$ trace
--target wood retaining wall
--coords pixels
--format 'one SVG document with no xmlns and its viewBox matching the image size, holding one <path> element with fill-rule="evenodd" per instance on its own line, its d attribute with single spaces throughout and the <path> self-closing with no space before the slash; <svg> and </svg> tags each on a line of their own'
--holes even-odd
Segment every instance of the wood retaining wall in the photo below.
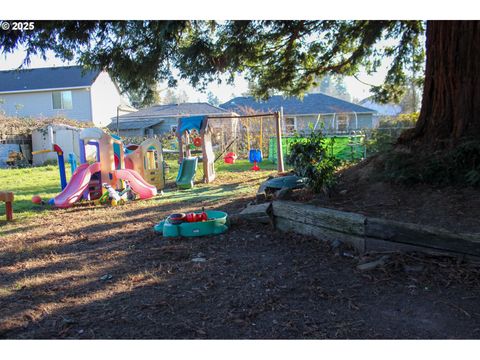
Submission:
<svg viewBox="0 0 480 360">
<path fill-rule="evenodd" d="M 480 261 L 480 233 L 455 233 L 439 228 L 370 217 L 354 213 L 324 208 L 306 204 L 289 201 L 273 201 L 272 206 L 272 215 L 275 228 L 282 231 L 291 231 L 328 241 L 338 240 L 351 245 L 360 253 L 375 251 L 419 251 L 438 254 L 469 256 L 472 260 Z"/>
</svg>

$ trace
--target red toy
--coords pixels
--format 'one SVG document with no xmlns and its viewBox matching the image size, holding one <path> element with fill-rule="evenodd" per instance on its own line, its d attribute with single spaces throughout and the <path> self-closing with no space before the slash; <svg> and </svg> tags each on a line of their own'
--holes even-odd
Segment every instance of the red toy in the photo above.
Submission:
<svg viewBox="0 0 480 360">
<path fill-rule="evenodd" d="M 230 152 L 226 154 L 224 158 L 224 162 L 228 164 L 234 164 L 236 159 L 237 159 L 237 155 L 233 152 Z"/>
<path fill-rule="evenodd" d="M 202 212 L 200 213 L 187 213 L 185 219 L 188 222 L 198 222 L 207 221 L 208 219 L 208 217 L 204 210 L 204 208 L 202 208 Z"/>
<path fill-rule="evenodd" d="M 34 195 L 32 198 L 32 203 L 37 204 L 42 204 L 42 200 L 40 196 L 38 195 Z"/>
<path fill-rule="evenodd" d="M 202 139 L 199 137 L 197 137 L 193 139 L 193 143 L 195 147 L 201 147 L 202 145 Z"/>
</svg>

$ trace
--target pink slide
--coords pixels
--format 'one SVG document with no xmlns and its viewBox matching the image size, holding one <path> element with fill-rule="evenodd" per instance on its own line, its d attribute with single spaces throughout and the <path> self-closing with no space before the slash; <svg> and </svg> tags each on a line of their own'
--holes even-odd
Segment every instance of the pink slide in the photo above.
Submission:
<svg viewBox="0 0 480 360">
<path fill-rule="evenodd" d="M 121 169 L 119 170 L 114 170 L 113 172 L 114 176 L 118 179 L 129 181 L 131 187 L 134 192 L 142 199 L 147 199 L 152 197 L 156 195 L 157 191 L 156 187 L 146 182 L 136 171 L 128 169 Z"/>
<path fill-rule="evenodd" d="M 100 171 L 100 163 L 97 162 L 93 164 L 83 164 L 78 167 L 72 176 L 70 180 L 64 190 L 53 199 L 54 205 L 60 208 L 65 208 L 69 207 L 74 203 L 79 200 L 82 195 L 84 191 L 88 186 L 92 174 Z"/>
</svg>

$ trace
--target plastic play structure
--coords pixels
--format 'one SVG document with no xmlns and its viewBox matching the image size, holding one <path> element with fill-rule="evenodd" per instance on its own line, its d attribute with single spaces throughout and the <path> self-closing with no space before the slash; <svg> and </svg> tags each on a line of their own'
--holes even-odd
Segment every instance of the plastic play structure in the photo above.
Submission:
<svg viewBox="0 0 480 360">
<path fill-rule="evenodd" d="M 185 237 L 192 237 L 221 234 L 229 228 L 226 224 L 227 220 L 227 213 L 221 211 L 207 210 L 203 210 L 200 212 L 172 214 L 153 227 L 155 232 L 161 233 L 164 237 L 176 237 L 180 236 Z"/>
<path fill-rule="evenodd" d="M 177 187 L 181 189 L 187 189 L 192 188 L 194 183 L 198 162 L 202 162 L 204 175 L 203 180 L 206 183 L 211 183 L 216 177 L 214 165 L 215 157 L 212 146 L 211 135 L 211 129 L 208 121 L 208 117 L 202 116 L 192 116 L 192 117 L 179 118 L 177 131 L 179 158 L 180 167 L 176 181 Z M 194 147 L 201 147 L 202 157 L 193 157 L 190 145 Z M 200 135 L 191 140 L 191 133 L 194 129 Z"/>
<path fill-rule="evenodd" d="M 53 143 L 53 129 L 50 125 L 48 128 L 48 135 L 51 140 L 49 142 L 53 144 L 52 149 L 47 149 L 35 151 L 32 152 L 32 155 L 54 152 L 57 154 L 58 163 L 60 176 L 61 189 L 64 190 L 67 185 L 66 175 L 65 170 L 65 163 L 63 150 L 57 144 Z M 73 167 L 72 169 L 72 173 L 74 171 Z"/>
<path fill-rule="evenodd" d="M 123 145 L 119 137 L 109 135 L 98 128 L 86 128 L 80 134 L 80 164 L 76 169 L 68 183 L 61 193 L 49 201 L 50 204 L 62 208 L 70 207 L 75 203 L 81 200 L 95 200 L 100 198 L 107 189 L 106 184 L 114 189 L 118 189 L 124 187 L 122 181 L 128 181 L 132 191 L 141 199 L 147 199 L 157 195 L 157 188 L 146 181 L 138 172 L 131 168 L 126 167 L 127 162 L 133 168 L 137 162 L 130 160 L 125 161 Z M 96 147 L 96 160 L 91 164 L 87 162 L 85 147 L 88 145 Z M 138 168 L 142 165 L 137 164 Z"/>
<path fill-rule="evenodd" d="M 160 143 L 157 139 L 152 138 L 144 140 L 140 145 L 128 145 L 126 148 L 127 155 L 125 157 L 125 168 L 134 170 L 144 178 L 149 183 L 156 186 L 160 190 L 165 187 L 165 179 L 163 165 L 162 147 Z"/>
</svg>

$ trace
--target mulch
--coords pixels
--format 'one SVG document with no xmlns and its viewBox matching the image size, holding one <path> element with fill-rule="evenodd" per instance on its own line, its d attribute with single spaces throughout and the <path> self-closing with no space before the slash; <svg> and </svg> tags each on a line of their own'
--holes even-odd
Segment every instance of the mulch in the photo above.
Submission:
<svg viewBox="0 0 480 360">
<path fill-rule="evenodd" d="M 0 238 L 0 338 L 16 339 L 88 338 L 93 339 L 281 339 L 452 338 L 480 338 L 480 270 L 472 264 L 461 263 L 455 258 L 410 254 L 390 254 L 385 264 L 370 271 L 360 271 L 357 264 L 372 260 L 383 254 L 372 254 L 364 258 L 343 247 L 332 248 L 329 244 L 304 236 L 276 232 L 270 225 L 242 222 L 235 224 L 225 234 L 200 238 L 164 239 L 152 231 L 152 226 L 168 213 L 195 210 L 190 203 L 180 202 L 164 205 L 142 202 L 114 208 L 77 208 L 50 212 L 27 223 L 23 231 Z M 225 210 L 231 214 L 238 213 L 253 197 L 243 196 L 212 201 L 208 208 Z"/>
</svg>

